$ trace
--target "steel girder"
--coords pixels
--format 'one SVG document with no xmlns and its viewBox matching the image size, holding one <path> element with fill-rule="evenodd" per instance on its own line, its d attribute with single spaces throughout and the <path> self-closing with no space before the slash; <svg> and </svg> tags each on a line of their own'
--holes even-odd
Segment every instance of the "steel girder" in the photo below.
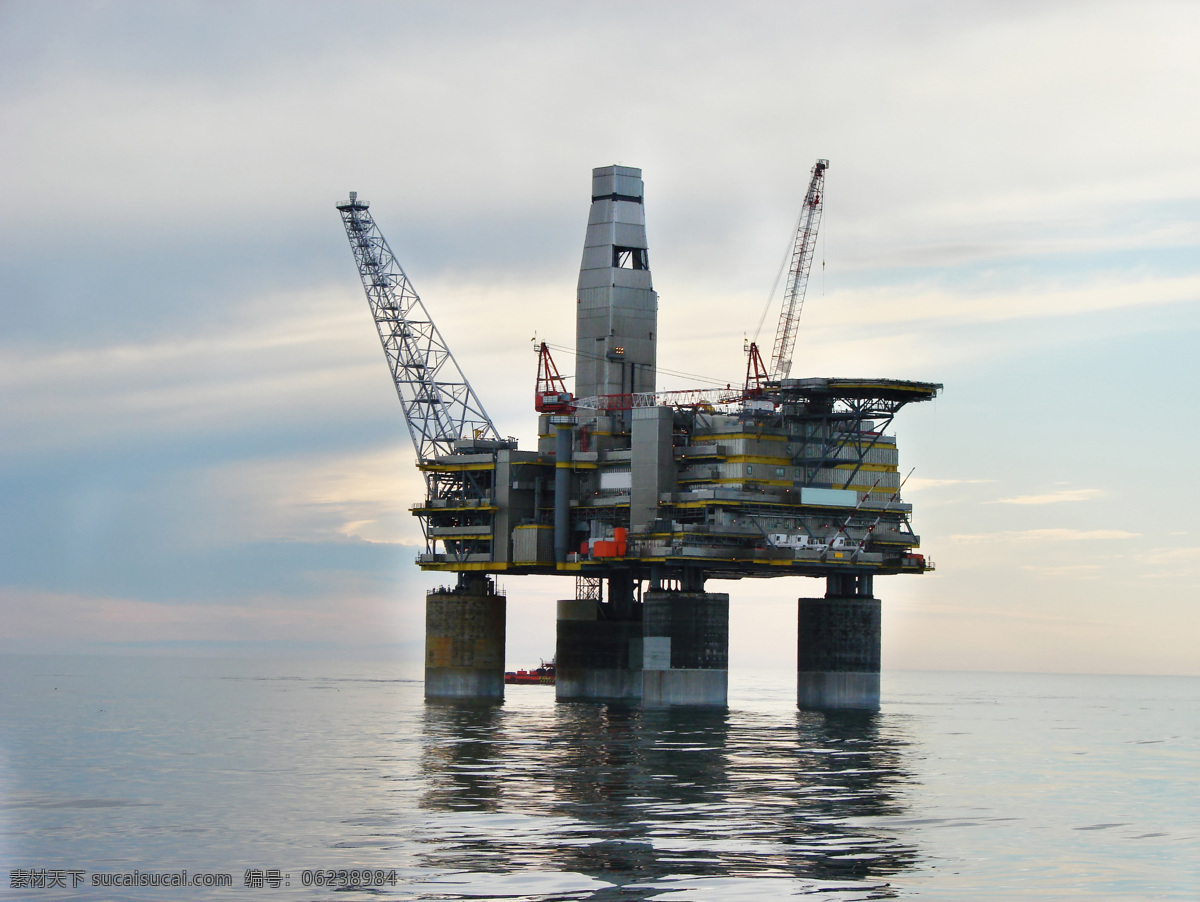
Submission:
<svg viewBox="0 0 1200 902">
<path fill-rule="evenodd" d="M 368 204 L 351 193 L 350 200 L 337 205 L 342 219 L 419 460 L 424 462 L 455 451 L 455 442 L 464 439 L 500 440 L 499 434 L 467 380 L 412 285 L 368 211 Z"/>
</svg>

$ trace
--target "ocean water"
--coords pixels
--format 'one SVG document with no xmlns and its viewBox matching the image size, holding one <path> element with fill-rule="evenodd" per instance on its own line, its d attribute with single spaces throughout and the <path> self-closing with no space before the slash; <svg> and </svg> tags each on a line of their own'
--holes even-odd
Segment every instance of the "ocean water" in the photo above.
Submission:
<svg viewBox="0 0 1200 902">
<path fill-rule="evenodd" d="M 1200 899 L 1200 678 L 885 672 L 883 709 L 876 715 L 798 713 L 790 673 L 732 673 L 728 711 L 650 711 L 619 705 L 555 702 L 552 687 L 510 687 L 503 705 L 425 704 L 421 685 L 391 664 L 137 658 L 4 657 L 0 667 L 0 897 L 19 899 L 639 900 L 754 900 L 799 896 L 833 900 Z M 229 874 L 230 886 L 103 886 L 95 883 L 185 871 L 189 880 Z M 64 885 L 13 888 L 14 880 Z"/>
</svg>

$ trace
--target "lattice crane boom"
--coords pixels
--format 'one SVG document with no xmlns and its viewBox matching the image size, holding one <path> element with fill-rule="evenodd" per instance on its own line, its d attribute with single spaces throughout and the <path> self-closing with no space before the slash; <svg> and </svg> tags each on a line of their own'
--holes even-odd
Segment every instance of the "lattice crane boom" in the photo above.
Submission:
<svg viewBox="0 0 1200 902">
<path fill-rule="evenodd" d="M 455 452 L 455 442 L 464 439 L 500 440 L 500 436 L 368 210 L 368 203 L 357 198 L 356 192 L 350 192 L 350 200 L 337 204 L 375 322 L 419 462 Z"/>
<path fill-rule="evenodd" d="M 781 380 L 789 377 L 798 323 L 802 310 L 811 264 L 816 248 L 816 238 L 822 211 L 823 188 L 824 176 L 829 164 L 828 160 L 818 159 L 812 170 L 810 183 L 805 197 L 794 243 L 789 274 L 772 354 L 770 369 L 772 380 Z"/>
</svg>

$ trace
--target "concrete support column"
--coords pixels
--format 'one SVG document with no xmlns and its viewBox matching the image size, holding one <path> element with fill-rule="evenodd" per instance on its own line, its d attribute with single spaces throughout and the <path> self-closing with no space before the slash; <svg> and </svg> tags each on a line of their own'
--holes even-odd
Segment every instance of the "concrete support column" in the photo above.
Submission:
<svg viewBox="0 0 1200 902">
<path fill-rule="evenodd" d="M 556 699 L 615 699 L 636 700 L 641 698 L 642 626 L 637 610 L 630 610 L 629 619 L 608 619 L 602 605 L 595 599 L 569 599 L 558 601 L 556 651 Z"/>
<path fill-rule="evenodd" d="M 506 619 L 506 598 L 492 594 L 490 583 L 480 580 L 469 588 L 428 593 L 426 601 L 425 698 L 500 699 L 504 693 L 504 662 Z"/>
<path fill-rule="evenodd" d="M 823 598 L 799 598 L 798 603 L 798 708 L 825 710 L 847 709 L 878 710 L 880 698 L 880 658 L 881 612 L 879 600 L 869 595 L 830 595 Z"/>
<path fill-rule="evenodd" d="M 684 592 L 653 590 L 644 593 L 642 700 L 648 706 L 692 705 L 697 706 L 723 706 L 727 704 L 728 686 L 728 637 L 729 595 L 724 593 Z"/>
</svg>

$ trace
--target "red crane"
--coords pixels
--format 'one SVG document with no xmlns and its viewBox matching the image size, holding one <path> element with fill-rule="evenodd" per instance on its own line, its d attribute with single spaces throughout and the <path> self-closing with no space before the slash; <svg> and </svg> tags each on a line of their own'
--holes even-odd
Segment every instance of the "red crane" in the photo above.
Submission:
<svg viewBox="0 0 1200 902">
<path fill-rule="evenodd" d="M 535 409 L 540 413 L 549 413 L 568 414 L 574 410 L 572 394 L 567 391 L 564 381 L 552 359 L 546 342 L 541 342 L 538 349 L 539 358 L 535 394 Z"/>
</svg>

